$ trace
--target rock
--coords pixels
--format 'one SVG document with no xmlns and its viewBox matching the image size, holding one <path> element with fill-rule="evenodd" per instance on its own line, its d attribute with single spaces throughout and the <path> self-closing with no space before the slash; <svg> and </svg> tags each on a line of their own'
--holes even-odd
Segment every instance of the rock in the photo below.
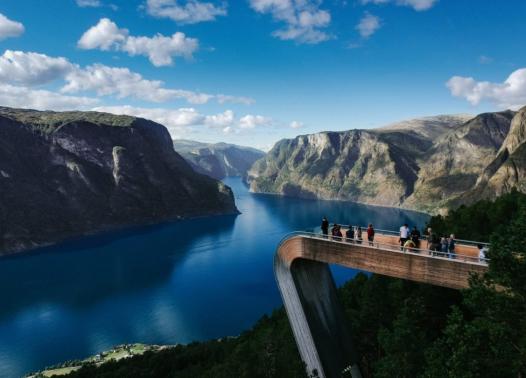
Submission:
<svg viewBox="0 0 526 378">
<path fill-rule="evenodd" d="M 231 190 L 222 183 L 195 172 L 173 149 L 170 135 L 164 126 L 144 119 L 93 112 L 43 112 L 0 107 L 0 234 L 2 242 L 0 253 L 10 253 L 59 241 L 69 237 L 126 226 L 159 222 L 186 217 L 237 212 Z"/>
</svg>

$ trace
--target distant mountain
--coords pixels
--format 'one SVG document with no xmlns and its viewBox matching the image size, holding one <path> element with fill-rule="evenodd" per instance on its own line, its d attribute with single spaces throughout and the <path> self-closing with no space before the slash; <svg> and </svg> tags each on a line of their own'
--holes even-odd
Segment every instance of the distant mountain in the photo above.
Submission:
<svg viewBox="0 0 526 378">
<path fill-rule="evenodd" d="M 150 223 L 182 217 L 237 212 L 231 190 L 220 182 L 194 172 L 181 156 L 174 151 L 169 133 L 164 126 L 145 119 L 94 112 L 43 112 L 0 107 L 0 254 L 12 252 L 58 241 L 67 237 L 123 226 Z"/>
<path fill-rule="evenodd" d="M 207 175 L 217 179 L 222 179 L 229 176 L 240 176 L 245 177 L 248 170 L 253 164 L 256 161 L 264 156 L 264 152 L 253 148 L 223 143 L 210 144 L 187 140 L 174 140 L 174 148 L 196 171 Z"/>
<path fill-rule="evenodd" d="M 526 149 L 524 142 L 526 134 L 525 108 L 517 113 L 510 111 L 481 114 L 475 117 L 463 115 L 428 117 L 399 123 L 376 129 L 317 133 L 279 141 L 264 158 L 256 162 L 248 173 L 248 180 L 253 191 L 314 198 L 348 200 L 372 204 L 407 208 L 435 212 L 464 203 L 470 203 L 481 198 L 492 198 L 515 187 L 526 192 L 524 177 Z"/>
</svg>

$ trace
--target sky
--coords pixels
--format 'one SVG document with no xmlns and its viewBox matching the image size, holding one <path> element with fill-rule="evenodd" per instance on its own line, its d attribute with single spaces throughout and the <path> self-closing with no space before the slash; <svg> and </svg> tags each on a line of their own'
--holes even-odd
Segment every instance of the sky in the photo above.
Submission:
<svg viewBox="0 0 526 378">
<path fill-rule="evenodd" d="M 148 118 L 166 125 L 173 137 L 209 142 L 224 141 L 268 150 L 279 139 L 321 131 L 376 127 L 415 117 L 460 113 L 476 113 L 526 106 L 526 22 L 526 0 L 514 0 L 218 0 L 1 0 L 0 5 L 0 105 L 45 110 L 96 110 Z"/>
</svg>

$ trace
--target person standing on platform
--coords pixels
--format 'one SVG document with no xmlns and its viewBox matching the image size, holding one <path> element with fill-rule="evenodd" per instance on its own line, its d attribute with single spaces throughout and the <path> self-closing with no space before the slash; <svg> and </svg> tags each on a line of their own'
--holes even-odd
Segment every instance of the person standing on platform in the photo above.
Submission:
<svg viewBox="0 0 526 378">
<path fill-rule="evenodd" d="M 370 247 L 371 245 L 372 247 L 373 243 L 375 234 L 375 231 L 372 224 L 369 224 L 367 230 L 367 235 Z"/>
<path fill-rule="evenodd" d="M 407 224 L 404 224 L 404 225 L 400 227 L 399 240 L 401 246 L 401 250 L 403 250 L 406 242 L 409 238 L 409 234 L 410 232 L 409 228 Z"/>
<path fill-rule="evenodd" d="M 325 236 L 329 235 L 328 234 L 329 224 L 329 222 L 326 217 L 323 217 L 321 225 L 322 234 Z"/>
<path fill-rule="evenodd" d="M 346 241 L 350 243 L 353 243 L 354 241 L 354 230 L 352 225 L 349 225 L 347 230 L 346 233 Z"/>
<path fill-rule="evenodd" d="M 414 226 L 412 231 L 411 232 L 411 239 L 415 245 L 415 248 L 419 249 L 420 247 L 420 240 L 421 234 L 419 230 L 418 230 L 416 226 Z"/>
</svg>

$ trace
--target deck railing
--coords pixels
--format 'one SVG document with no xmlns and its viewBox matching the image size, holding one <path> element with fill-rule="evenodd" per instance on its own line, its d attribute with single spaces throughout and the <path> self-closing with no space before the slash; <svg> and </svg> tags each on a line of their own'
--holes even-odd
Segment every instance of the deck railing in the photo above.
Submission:
<svg viewBox="0 0 526 378">
<path fill-rule="evenodd" d="M 330 241 L 330 242 L 347 244 L 351 243 L 360 245 L 364 247 L 393 252 L 397 252 L 405 254 L 413 254 L 435 259 L 448 259 L 455 260 L 459 262 L 486 265 L 487 265 L 490 259 L 476 256 L 459 253 L 454 253 L 435 251 L 426 248 L 406 247 L 402 247 L 400 244 L 375 241 L 368 242 L 366 233 L 364 228 L 363 233 L 364 239 L 359 240 L 355 238 L 351 239 L 346 238 L 345 236 L 341 237 L 329 235 L 324 235 L 320 232 L 302 231 L 296 231 L 288 234 L 283 237 L 279 244 L 280 245 L 288 239 L 295 236 L 299 236 Z M 488 244 L 474 241 L 455 239 L 457 247 L 467 246 L 472 248 L 478 245 L 488 246 Z M 398 237 L 398 232 L 389 230 L 375 229 L 375 238 L 381 236 Z M 425 238 L 420 241 L 427 242 Z M 342 228 L 342 234 L 346 230 Z M 479 253 L 475 249 L 473 253 Z"/>
</svg>

